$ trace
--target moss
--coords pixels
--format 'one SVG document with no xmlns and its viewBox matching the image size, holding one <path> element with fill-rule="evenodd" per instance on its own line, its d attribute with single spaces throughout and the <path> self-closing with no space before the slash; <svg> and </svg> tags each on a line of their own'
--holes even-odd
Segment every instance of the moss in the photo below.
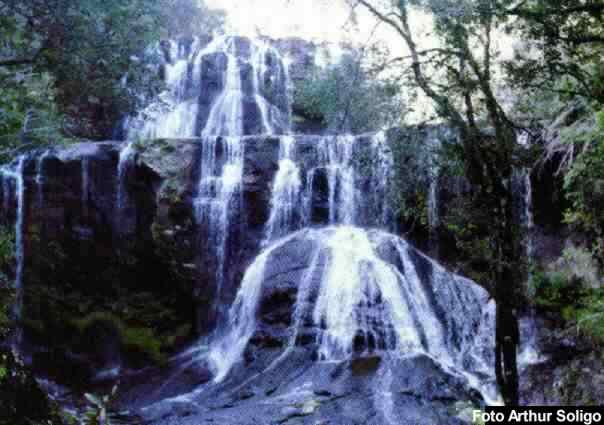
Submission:
<svg viewBox="0 0 604 425">
<path fill-rule="evenodd" d="M 133 328 L 123 327 L 121 333 L 121 342 L 125 350 L 129 352 L 140 353 L 148 357 L 154 362 L 160 364 L 164 363 L 166 360 L 165 356 L 161 353 L 161 341 L 156 336 L 152 329 L 148 328 Z"/>
<path fill-rule="evenodd" d="M 129 326 L 118 317 L 111 313 L 101 312 L 95 312 L 82 319 L 76 320 L 73 323 L 82 335 L 86 333 L 89 329 L 99 326 L 106 328 L 115 329 L 119 336 L 121 346 L 125 354 L 131 354 L 137 363 L 149 360 L 159 364 L 165 362 L 165 356 L 161 353 L 162 342 L 151 327 L 143 327 Z"/>
</svg>

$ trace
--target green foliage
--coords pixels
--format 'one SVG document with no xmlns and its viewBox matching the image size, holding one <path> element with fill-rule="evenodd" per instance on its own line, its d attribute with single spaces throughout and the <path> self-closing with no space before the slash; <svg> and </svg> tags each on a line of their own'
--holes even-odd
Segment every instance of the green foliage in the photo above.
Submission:
<svg viewBox="0 0 604 425">
<path fill-rule="evenodd" d="M 565 214 L 565 221 L 590 235 L 592 239 L 592 246 L 599 259 L 603 258 L 604 252 L 604 216 L 602 212 L 604 208 L 604 127 L 603 123 L 604 111 L 600 111 L 596 115 L 597 126 L 593 131 L 583 134 L 583 138 L 569 142 L 576 144 L 581 152 L 565 175 L 564 186 L 566 195 L 572 206 Z"/>
<path fill-rule="evenodd" d="M 8 335 L 11 328 L 10 309 L 14 301 L 14 291 L 9 276 L 14 263 L 14 232 L 5 228 L 0 225 L 0 339 L 4 339 Z"/>
<path fill-rule="evenodd" d="M 143 356 L 156 363 L 162 363 L 166 360 L 161 350 L 162 342 L 151 328 L 130 326 L 123 322 L 121 319 L 110 313 L 100 312 L 95 312 L 81 319 L 74 320 L 73 323 L 82 335 L 97 326 L 115 330 L 119 335 L 121 347 L 127 352 Z"/>
<path fill-rule="evenodd" d="M 55 425 L 65 425 L 58 414 L 58 407 L 51 401 L 41 389 L 32 374 L 24 365 L 22 360 L 14 353 L 0 347 L 0 425 L 42 424 Z"/>
<path fill-rule="evenodd" d="M 0 0 L 0 92 L 0 148 L 6 147 L 5 154 L 12 154 L 15 148 L 23 149 L 44 143 L 55 143 L 64 139 L 64 135 L 99 139 L 111 137 L 113 128 L 120 117 L 140 108 L 162 88 L 158 74 L 150 71 L 158 62 L 158 55 L 143 52 L 144 48 L 158 41 L 161 36 L 199 35 L 210 33 L 223 24 L 223 13 L 208 9 L 202 1 L 186 0 L 97 0 L 41 2 L 37 0 Z"/>
<path fill-rule="evenodd" d="M 339 63 L 327 66 L 327 69 L 317 68 L 304 80 L 296 86 L 294 112 L 314 121 L 319 121 L 332 130 L 338 132 L 348 131 L 356 134 L 377 130 L 400 123 L 404 115 L 405 111 L 396 81 L 381 78 L 366 65 L 362 53 L 350 53 L 343 56 Z"/>
<path fill-rule="evenodd" d="M 564 309 L 573 305 L 582 294 L 583 290 L 579 281 L 574 279 L 569 279 L 563 272 L 554 272 L 546 273 L 542 271 L 537 271 L 532 278 L 532 284 L 534 287 L 536 296 L 535 301 L 538 306 L 545 309 L 564 313 Z"/>
<path fill-rule="evenodd" d="M 393 187 L 395 188 L 392 194 L 392 204 L 397 206 L 396 213 L 403 222 L 408 225 L 404 227 L 428 230 L 428 195 L 431 179 L 436 178 L 435 171 L 441 164 L 441 146 L 433 141 L 440 140 L 446 140 L 447 137 L 451 137 L 444 128 L 434 127 L 425 129 L 415 128 L 403 131 L 393 132 L 389 135 L 393 154 L 395 175 Z"/>
<path fill-rule="evenodd" d="M 522 38 L 524 44 L 522 49 L 517 49 L 515 58 L 505 65 L 513 83 L 526 89 L 552 90 L 568 98 L 579 95 L 599 103 L 604 101 L 602 46 L 604 39 L 604 0 L 528 0 L 510 8 L 507 1 L 498 1 L 501 15 L 508 18 L 513 16 L 518 18 L 507 22 L 507 31 Z"/>
<path fill-rule="evenodd" d="M 203 1 L 193 0 L 161 0 L 161 8 L 164 14 L 162 19 L 163 23 L 162 36 L 169 38 L 175 38 L 183 36 L 196 36 L 207 37 L 220 30 L 224 27 L 225 17 L 225 12 L 221 10 L 215 10 L 208 8 Z"/>
<path fill-rule="evenodd" d="M 4 268 L 13 261 L 14 255 L 14 230 L 10 230 L 0 225 L 0 268 Z"/>
<path fill-rule="evenodd" d="M 588 251 L 572 247 L 566 249 L 563 256 L 546 270 L 534 270 L 531 282 L 535 290 L 535 304 L 541 310 L 558 315 L 564 325 L 577 331 L 590 338 L 600 347 L 604 347 L 604 281 L 601 274 L 597 268 L 596 261 Z"/>
</svg>

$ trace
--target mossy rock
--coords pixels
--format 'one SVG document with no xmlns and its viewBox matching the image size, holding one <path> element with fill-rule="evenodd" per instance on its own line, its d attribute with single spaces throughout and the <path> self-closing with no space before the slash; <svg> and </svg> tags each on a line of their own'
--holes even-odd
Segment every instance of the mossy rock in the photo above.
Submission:
<svg viewBox="0 0 604 425">
<path fill-rule="evenodd" d="M 86 345 L 90 342 L 88 349 L 95 349 L 93 340 L 86 341 L 90 336 L 109 335 L 113 333 L 118 341 L 122 356 L 134 367 L 142 367 L 151 362 L 158 364 L 162 364 L 166 361 L 166 357 L 162 352 L 162 341 L 151 328 L 129 326 L 116 316 L 110 313 L 100 312 L 90 314 L 90 315 L 82 319 L 74 321 L 74 325 L 79 329 L 81 338 L 83 338 Z"/>
</svg>

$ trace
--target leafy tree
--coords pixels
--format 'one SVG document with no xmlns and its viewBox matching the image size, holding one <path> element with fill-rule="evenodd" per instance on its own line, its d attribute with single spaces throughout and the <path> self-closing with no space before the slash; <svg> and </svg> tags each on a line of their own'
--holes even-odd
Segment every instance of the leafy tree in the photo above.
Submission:
<svg viewBox="0 0 604 425">
<path fill-rule="evenodd" d="M 38 121 L 36 128 L 55 128 L 57 132 L 79 137 L 101 139 L 110 137 L 116 121 L 123 115 L 140 108 L 142 103 L 161 88 L 159 78 L 150 69 L 158 59 L 157 55 L 141 54 L 145 47 L 157 42 L 161 36 L 189 35 L 198 19 L 206 24 L 197 32 L 211 31 L 222 22 L 219 13 L 215 13 L 191 0 L 81 0 L 0 0 L 0 18 L 2 38 L 0 45 L 0 89 L 4 95 L 0 112 L 0 128 L 5 139 L 20 137 L 24 143 L 32 131 L 31 123 Z"/>
<path fill-rule="evenodd" d="M 604 46 L 604 0 L 525 0 L 513 2 L 503 2 L 500 6 L 502 15 L 517 18 L 508 21 L 508 31 L 518 35 L 524 40 L 523 49 L 517 51 L 514 60 L 506 63 L 506 68 L 514 84 L 525 89 L 543 89 L 556 92 L 569 98 L 579 95 L 599 103 L 604 102 L 604 64 L 602 57 Z"/>
<path fill-rule="evenodd" d="M 326 70 L 317 66 L 311 74 L 296 87 L 296 103 L 300 113 L 314 120 L 319 120 L 331 130 L 337 132 L 348 131 L 356 134 L 393 126 L 400 122 L 404 114 L 403 102 L 399 92 L 400 88 L 395 79 L 382 78 L 379 74 L 379 63 L 373 63 L 383 55 L 375 46 L 368 46 L 358 51 L 351 51 L 343 56 L 338 63 L 329 65 Z M 367 50 L 372 50 L 371 55 Z"/>
<path fill-rule="evenodd" d="M 604 205 L 604 111 L 597 114 L 598 118 L 594 131 L 584 131 L 584 140 L 572 140 L 572 144 L 583 144 L 583 148 L 566 174 L 564 180 L 564 186 L 567 198 L 571 201 L 572 207 L 566 212 L 565 221 L 591 235 L 591 247 L 601 264 L 604 253 L 604 219 L 602 212 Z"/>
<path fill-rule="evenodd" d="M 458 132 L 460 140 L 458 155 L 464 165 L 465 174 L 472 186 L 472 206 L 490 212 L 488 247 L 491 253 L 489 268 L 497 307 L 496 346 L 496 375 L 506 404 L 518 404 L 518 385 L 516 359 L 518 340 L 518 326 L 515 309 L 521 282 L 517 265 L 520 261 L 520 244 L 513 218 L 512 173 L 516 158 L 516 139 L 515 128 L 497 96 L 494 65 L 497 53 L 492 41 L 495 32 L 501 24 L 499 8 L 502 2 L 491 0 L 348 0 L 353 8 L 362 7 L 397 33 L 410 54 L 399 62 L 408 64 L 410 75 L 421 90 L 433 103 L 439 116 L 448 120 Z M 410 23 L 414 7 L 433 18 L 435 35 L 440 43 L 438 47 L 425 49 L 420 45 L 418 32 Z"/>
<path fill-rule="evenodd" d="M 225 20 L 225 12 L 221 10 L 214 10 L 207 7 L 204 2 L 196 0 L 162 0 L 162 10 L 164 11 L 162 36 L 169 38 L 175 38 L 185 36 L 196 36 L 207 37 L 216 32 L 221 31 L 224 26 Z"/>
<path fill-rule="evenodd" d="M 588 236 L 590 247 L 597 258 L 601 258 L 604 251 L 604 223 L 601 218 L 604 171 L 604 159 L 602 146 L 604 122 L 604 0 L 527 0 L 516 2 L 501 9 L 503 15 L 511 17 L 507 29 L 523 39 L 522 49 L 517 49 L 514 59 L 504 64 L 510 83 L 525 91 L 518 104 L 532 125 L 545 127 L 543 162 L 555 163 L 559 174 L 564 175 L 564 193 L 570 205 L 565 215 L 565 222 Z"/>
</svg>

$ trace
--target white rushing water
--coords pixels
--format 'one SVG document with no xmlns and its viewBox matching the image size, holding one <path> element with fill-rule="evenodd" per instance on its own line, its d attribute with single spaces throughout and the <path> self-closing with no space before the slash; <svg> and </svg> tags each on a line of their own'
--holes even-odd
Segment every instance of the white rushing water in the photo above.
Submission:
<svg viewBox="0 0 604 425">
<path fill-rule="evenodd" d="M 354 137 L 350 136 L 336 136 L 330 143 L 328 139 L 324 139 L 324 143 L 319 145 L 319 151 L 322 158 L 327 164 L 329 191 L 329 223 L 354 224 L 356 216 L 356 204 L 355 172 L 352 162 L 352 156 L 354 144 Z"/>
<path fill-rule="evenodd" d="M 24 235 L 25 193 L 24 174 L 25 156 L 21 156 L 18 161 L 15 178 L 16 182 L 17 208 L 17 215 L 15 227 L 16 268 L 15 288 L 16 292 L 15 309 L 15 316 L 18 322 L 21 318 L 23 302 L 23 277 L 25 256 L 24 253 Z M 19 342 L 20 337 L 17 341 Z"/>
<path fill-rule="evenodd" d="M 484 372 L 491 353 L 483 351 L 493 325 L 489 322 L 480 331 L 487 294 L 467 280 L 447 272 L 436 263 L 417 253 L 403 240 L 382 232 L 368 231 L 353 226 L 336 226 L 325 229 L 308 229 L 292 234 L 270 246 L 259 255 L 247 270 L 236 299 L 229 313 L 227 332 L 211 346 L 209 359 L 216 373 L 215 380 L 220 382 L 240 359 L 257 326 L 257 313 L 265 279 L 265 273 L 273 255 L 286 244 L 295 239 L 312 241 L 314 247 L 310 256 L 309 268 L 298 284 L 298 294 L 293 312 L 294 336 L 290 342 L 290 349 L 309 307 L 316 336 L 319 361 L 343 361 L 358 355 L 377 353 L 392 357 L 404 357 L 419 354 L 428 355 L 459 376 L 473 376 L 474 371 Z M 420 261 L 430 268 L 429 281 L 418 269 L 418 260 L 413 260 L 412 255 L 420 255 Z M 388 251 L 388 247 L 395 248 L 396 257 L 386 260 L 381 251 Z M 480 387 L 481 380 L 467 381 Z M 492 387 L 484 390 L 493 395 Z M 316 299 L 309 299 L 310 294 L 315 294 Z"/>
<path fill-rule="evenodd" d="M 127 173 L 136 155 L 136 150 L 133 143 L 127 143 L 120 151 L 117 169 L 117 195 L 116 200 L 118 216 L 118 223 L 123 217 L 124 211 L 129 201 L 127 186 Z M 87 174 L 83 174 L 83 180 L 88 178 Z M 87 172 L 87 166 L 82 170 Z M 84 193 L 88 194 L 87 189 Z"/>
<path fill-rule="evenodd" d="M 216 259 L 215 281 L 216 287 L 216 300 L 219 302 L 225 276 L 225 266 L 227 242 L 233 212 L 236 208 L 235 202 L 241 199 L 236 195 L 240 193 L 243 174 L 243 145 L 238 137 L 206 137 L 202 147 L 201 176 L 199 182 L 198 193 L 195 203 L 195 214 L 197 222 L 207 230 L 207 237 Z M 217 166 L 216 156 L 217 144 L 220 143 L 224 152 L 225 161 L 221 168 Z"/>
<path fill-rule="evenodd" d="M 235 363 L 239 361 L 246 347 L 248 342 L 256 328 L 256 314 L 261 293 L 265 270 L 270 255 L 289 241 L 291 237 L 275 244 L 261 253 L 247 269 L 244 275 L 238 294 L 229 311 L 227 331 L 225 335 L 214 341 L 207 358 L 214 369 L 214 382 L 221 382 L 227 375 Z"/>
<path fill-rule="evenodd" d="M 535 222 L 534 224 L 533 205 L 533 192 L 531 176 L 532 170 L 528 168 L 525 172 L 524 183 L 525 187 L 524 206 L 523 218 L 526 232 L 526 251 L 529 262 L 533 260 L 535 252 L 534 232 Z"/>
<path fill-rule="evenodd" d="M 36 175 L 37 195 L 37 199 L 38 207 L 41 208 L 44 206 L 44 185 L 45 181 L 44 174 L 44 164 L 45 160 L 49 157 L 50 151 L 46 150 L 43 154 L 38 157 L 36 167 Z"/>
<path fill-rule="evenodd" d="M 243 136 L 243 98 L 244 94 L 242 90 L 241 71 L 237 54 L 235 39 L 227 38 L 220 46 L 222 50 L 227 56 L 227 67 L 224 80 L 224 87 L 218 98 L 214 103 L 209 114 L 206 126 L 202 133 L 205 136 Z M 263 123 L 267 117 L 263 116 Z"/>
<path fill-rule="evenodd" d="M 274 134 L 279 129 L 285 133 L 290 126 L 291 119 L 289 107 L 284 110 L 267 99 L 267 95 L 274 87 L 285 88 L 285 95 L 289 100 L 290 94 L 288 67 L 278 51 L 262 40 L 252 40 L 249 49 L 244 45 L 248 41 L 239 37 L 225 35 L 214 38 L 210 43 L 202 47 L 200 40 L 195 37 L 191 43 L 169 41 L 165 52 L 158 46 L 156 50 L 162 55 L 167 57 L 163 66 L 164 79 L 167 89 L 160 94 L 158 101 L 154 102 L 134 117 L 129 118 L 125 124 L 128 139 L 181 138 L 207 136 L 239 136 L 244 134 L 244 100 L 250 99 L 258 110 L 258 120 L 261 128 L 257 134 Z M 220 56 L 225 58 L 226 68 L 222 75 L 222 84 L 220 92 L 212 104 L 207 117 L 200 116 L 200 99 L 206 99 L 214 88 L 205 80 L 207 70 L 222 66 Z M 243 84 L 243 76 L 248 74 L 249 67 L 251 79 L 249 86 Z M 204 128 L 198 128 L 198 122 L 206 122 Z M 211 66 L 204 65 L 210 60 Z"/>
<path fill-rule="evenodd" d="M 295 160 L 295 138 L 291 136 L 282 136 L 280 139 L 279 168 L 275 176 L 272 188 L 272 195 L 270 205 L 271 210 L 269 220 L 266 227 L 265 243 L 269 242 L 283 236 L 296 228 L 295 216 L 297 208 L 300 208 L 300 194 L 302 182 L 299 167 Z"/>
<path fill-rule="evenodd" d="M 24 294 L 23 289 L 23 277 L 25 256 L 24 249 L 25 194 L 24 173 L 24 168 L 26 160 L 26 156 L 19 156 L 15 170 L 4 168 L 1 170 L 3 183 L 4 201 L 8 210 L 11 200 L 10 186 L 9 179 L 14 182 L 16 202 L 15 237 L 15 256 L 16 266 L 14 286 L 15 290 L 15 302 L 13 308 L 13 314 L 17 324 L 19 324 L 22 316 L 23 298 Z M 14 346 L 19 346 L 21 342 L 21 329 L 17 325 L 17 328 L 13 342 Z"/>
</svg>

